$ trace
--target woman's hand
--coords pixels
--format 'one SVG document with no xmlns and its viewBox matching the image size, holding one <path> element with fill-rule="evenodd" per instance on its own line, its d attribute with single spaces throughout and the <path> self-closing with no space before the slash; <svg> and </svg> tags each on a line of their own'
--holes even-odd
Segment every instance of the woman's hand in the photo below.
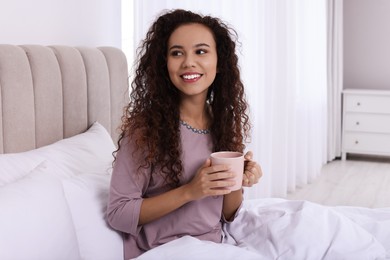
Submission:
<svg viewBox="0 0 390 260">
<path fill-rule="evenodd" d="M 141 210 L 139 218 L 138 225 L 143 225 L 151 222 L 174 211 L 178 208 L 191 201 L 203 198 L 202 197 L 224 195 L 232 192 L 227 187 L 233 186 L 235 182 L 227 179 L 233 177 L 234 173 L 229 172 L 229 167 L 226 165 L 217 165 L 211 166 L 211 162 L 209 158 L 198 170 L 197 173 L 190 182 L 179 187 L 168 191 L 159 195 L 148 198 L 144 198 L 141 205 Z"/>
<path fill-rule="evenodd" d="M 256 162 L 252 160 L 253 158 L 253 153 L 249 150 L 245 155 L 244 157 L 245 161 L 244 171 L 243 180 L 243 186 L 246 187 L 251 187 L 258 182 L 262 175 L 262 171 L 260 167 Z"/>
<path fill-rule="evenodd" d="M 207 159 L 205 163 L 200 167 L 197 173 L 194 177 L 189 183 L 185 185 L 191 200 L 195 200 L 203 198 L 202 197 L 224 195 L 232 192 L 227 188 L 232 186 L 236 183 L 231 180 L 226 179 L 234 177 L 234 173 L 229 172 L 229 166 L 225 165 L 211 165 L 211 160 Z"/>
</svg>

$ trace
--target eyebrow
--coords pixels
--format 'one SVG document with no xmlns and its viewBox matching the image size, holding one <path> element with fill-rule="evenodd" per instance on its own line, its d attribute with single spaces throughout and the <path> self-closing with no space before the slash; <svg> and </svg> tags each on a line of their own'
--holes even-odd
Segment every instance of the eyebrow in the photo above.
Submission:
<svg viewBox="0 0 390 260">
<path fill-rule="evenodd" d="M 209 45 L 205 43 L 199 43 L 193 46 L 196 48 L 203 47 L 209 47 L 210 49 L 210 45 Z M 184 49 L 184 47 L 180 45 L 174 45 L 170 47 L 169 50 L 174 49 Z"/>
</svg>

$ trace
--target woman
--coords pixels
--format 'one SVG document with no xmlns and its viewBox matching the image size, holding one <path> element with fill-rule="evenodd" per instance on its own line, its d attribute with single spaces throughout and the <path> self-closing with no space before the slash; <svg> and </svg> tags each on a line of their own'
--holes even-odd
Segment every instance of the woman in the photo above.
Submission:
<svg viewBox="0 0 390 260">
<path fill-rule="evenodd" d="M 233 176 L 227 165 L 211 165 L 209 157 L 212 152 L 226 150 L 243 152 L 245 147 L 243 143 L 248 135 L 250 128 L 246 102 L 244 98 L 244 88 L 240 78 L 234 40 L 235 32 L 217 18 L 203 16 L 182 10 L 175 10 L 163 14 L 152 24 L 140 49 L 137 70 L 132 86 L 131 102 L 127 106 L 123 121 L 112 177 L 108 209 L 108 221 L 111 226 L 125 234 L 125 259 L 133 258 L 152 248 L 183 236 L 190 235 L 199 239 L 220 243 L 223 237 L 222 222 L 233 221 L 243 200 L 242 189 L 235 191 L 228 190 L 235 183 L 228 179 Z M 252 160 L 252 153 L 245 153 L 246 160 L 243 181 L 243 186 L 250 187 L 258 181 L 262 174 L 260 166 Z"/>
</svg>

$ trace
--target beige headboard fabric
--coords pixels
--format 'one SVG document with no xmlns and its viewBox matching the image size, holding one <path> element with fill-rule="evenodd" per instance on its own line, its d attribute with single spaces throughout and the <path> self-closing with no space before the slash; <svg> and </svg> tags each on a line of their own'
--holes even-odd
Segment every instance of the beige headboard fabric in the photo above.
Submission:
<svg viewBox="0 0 390 260">
<path fill-rule="evenodd" d="M 113 47 L 81 47 L 59 46 L 23 45 L 10 45 L 0 44 L 0 153 L 11 153 L 31 150 L 80 133 L 85 131 L 93 122 L 98 121 L 108 130 L 115 141 L 117 140 L 119 126 L 123 108 L 128 99 L 128 68 L 125 56 L 121 50 Z"/>
</svg>

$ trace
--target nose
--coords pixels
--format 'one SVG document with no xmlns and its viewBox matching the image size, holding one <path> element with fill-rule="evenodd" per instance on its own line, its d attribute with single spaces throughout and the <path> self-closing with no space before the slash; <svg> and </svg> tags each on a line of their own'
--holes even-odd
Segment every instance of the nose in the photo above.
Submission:
<svg viewBox="0 0 390 260">
<path fill-rule="evenodd" d="M 187 55 L 186 55 L 184 60 L 183 61 L 182 65 L 184 68 L 195 67 L 196 62 L 195 59 L 194 55 L 189 54 Z"/>
</svg>

